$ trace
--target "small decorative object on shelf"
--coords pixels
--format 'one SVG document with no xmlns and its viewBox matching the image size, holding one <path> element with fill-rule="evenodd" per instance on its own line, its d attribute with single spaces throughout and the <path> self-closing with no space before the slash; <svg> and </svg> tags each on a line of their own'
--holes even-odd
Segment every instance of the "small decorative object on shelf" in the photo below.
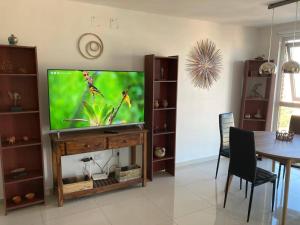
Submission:
<svg viewBox="0 0 300 225">
<path fill-rule="evenodd" d="M 21 196 L 17 195 L 17 196 L 12 197 L 12 202 L 16 204 L 20 204 L 22 201 L 22 200 Z"/>
<path fill-rule="evenodd" d="M 166 108 L 168 107 L 168 103 L 167 99 L 164 99 L 162 102 L 163 107 Z"/>
<path fill-rule="evenodd" d="M 24 177 L 28 175 L 28 173 L 27 173 L 25 168 L 16 168 L 18 169 L 11 170 L 10 173 L 10 177 L 12 177 L 14 179 L 18 179 Z"/>
<path fill-rule="evenodd" d="M 289 142 L 291 142 L 293 139 L 295 133 L 293 132 L 280 131 L 276 131 L 276 140 L 284 141 Z"/>
<path fill-rule="evenodd" d="M 11 144 L 15 144 L 16 140 L 16 137 L 15 136 L 11 136 L 6 139 L 8 143 L 8 144 L 13 145 Z"/>
<path fill-rule="evenodd" d="M 261 110 L 259 109 L 257 109 L 257 111 L 255 115 L 254 114 L 254 118 L 258 119 L 262 119 L 263 117 L 261 114 Z"/>
<path fill-rule="evenodd" d="M 27 142 L 29 140 L 28 136 L 23 136 L 22 140 L 23 138 L 23 141 Z"/>
<path fill-rule="evenodd" d="M 209 89 L 215 81 L 218 81 L 222 66 L 222 58 L 220 49 L 216 49 L 216 44 L 211 41 L 207 39 L 207 40 L 199 42 L 197 44 L 191 51 L 187 60 L 187 69 L 190 73 L 193 83 L 195 87 L 199 87 L 205 89 Z"/>
<path fill-rule="evenodd" d="M 18 71 L 23 74 L 26 74 L 27 72 L 28 71 L 24 68 L 19 68 Z"/>
<path fill-rule="evenodd" d="M 164 123 L 163 128 L 166 132 L 167 130 L 168 126 L 167 128 L 167 123 Z"/>
<path fill-rule="evenodd" d="M 158 158 L 163 158 L 166 154 L 166 149 L 163 147 L 155 147 L 154 155 Z"/>
<path fill-rule="evenodd" d="M 154 106 L 156 109 L 159 108 L 160 104 L 159 105 L 159 100 L 155 100 L 154 102 Z"/>
<path fill-rule="evenodd" d="M 250 119 L 251 118 L 251 114 L 250 113 L 246 113 L 244 116 L 245 119 Z"/>
<path fill-rule="evenodd" d="M 34 199 L 35 195 L 35 193 L 27 193 L 25 196 L 26 199 L 30 201 L 32 201 Z"/>
<path fill-rule="evenodd" d="M 255 83 L 251 89 L 250 94 L 250 96 L 248 97 L 253 98 L 264 98 L 262 94 L 261 94 L 259 89 L 263 86 L 262 83 L 256 83 L 256 85 Z"/>
<path fill-rule="evenodd" d="M 258 55 L 255 59 L 254 57 L 254 60 L 265 60 L 265 55 L 263 54 L 259 56 Z"/>
<path fill-rule="evenodd" d="M 8 37 L 8 41 L 10 45 L 16 45 L 18 42 L 18 38 L 12 34 Z"/>
<path fill-rule="evenodd" d="M 12 102 L 13 106 L 11 106 L 11 111 L 14 112 L 18 112 L 22 111 L 22 107 L 20 107 L 20 105 L 21 95 L 19 93 L 15 92 L 10 92 L 9 90 L 8 95 L 10 98 Z"/>
</svg>

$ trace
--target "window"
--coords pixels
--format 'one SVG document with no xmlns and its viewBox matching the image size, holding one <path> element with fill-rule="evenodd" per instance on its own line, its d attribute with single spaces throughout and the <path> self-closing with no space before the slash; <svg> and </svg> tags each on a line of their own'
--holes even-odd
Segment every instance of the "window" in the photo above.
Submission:
<svg viewBox="0 0 300 225">
<path fill-rule="evenodd" d="M 280 130 L 288 130 L 289 126 L 289 123 L 291 115 L 300 115 L 300 74 L 284 74 L 280 74 L 281 78 L 280 87 L 280 92 L 278 112 L 278 116 L 277 129 Z M 284 53 L 283 62 L 292 59 L 300 63 L 300 40 L 296 40 L 293 45 L 293 41 L 286 41 L 284 44 Z"/>
</svg>

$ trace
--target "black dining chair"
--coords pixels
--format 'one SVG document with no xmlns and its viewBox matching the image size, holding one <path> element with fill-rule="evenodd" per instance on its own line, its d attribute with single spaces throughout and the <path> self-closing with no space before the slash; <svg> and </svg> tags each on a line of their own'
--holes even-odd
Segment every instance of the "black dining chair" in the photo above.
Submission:
<svg viewBox="0 0 300 225">
<path fill-rule="evenodd" d="M 217 178 L 219 167 L 220 160 L 221 156 L 228 158 L 230 158 L 230 154 L 229 137 L 229 129 L 230 127 L 234 127 L 234 119 L 233 114 L 234 113 L 231 112 L 227 113 L 219 114 L 219 122 L 220 140 L 220 145 L 218 159 L 216 171 L 215 178 Z"/>
<path fill-rule="evenodd" d="M 294 115 L 292 115 L 290 121 L 289 128 L 289 132 L 294 132 L 296 134 L 300 134 L 300 116 Z M 283 165 L 283 179 L 285 175 L 285 165 L 282 163 L 280 163 L 278 171 L 278 175 L 277 188 L 278 188 L 280 180 L 281 174 L 281 170 Z M 299 163 L 291 165 L 293 166 L 291 167 L 300 169 L 300 167 Z"/>
<path fill-rule="evenodd" d="M 220 141 L 220 145 L 218 158 L 216 171 L 215 178 L 216 180 L 218 173 L 220 161 L 221 156 L 228 158 L 230 158 L 230 154 L 229 135 L 229 129 L 230 127 L 234 127 L 234 117 L 232 112 L 227 113 L 219 114 L 219 123 Z M 240 179 L 240 189 L 242 189 L 242 179 Z"/>
<path fill-rule="evenodd" d="M 250 131 L 247 131 L 232 127 L 230 127 L 230 160 L 225 192 L 224 205 L 224 209 L 226 205 L 227 198 L 230 182 L 233 176 L 236 176 L 246 180 L 246 190 L 249 182 L 251 183 L 251 191 L 249 204 L 248 211 L 247 222 L 249 222 L 253 197 L 254 187 L 270 182 L 273 184 L 272 207 L 272 212 L 274 208 L 274 201 L 277 175 L 270 172 L 261 168 L 257 167 L 257 162 L 255 146 L 254 133 Z"/>
</svg>

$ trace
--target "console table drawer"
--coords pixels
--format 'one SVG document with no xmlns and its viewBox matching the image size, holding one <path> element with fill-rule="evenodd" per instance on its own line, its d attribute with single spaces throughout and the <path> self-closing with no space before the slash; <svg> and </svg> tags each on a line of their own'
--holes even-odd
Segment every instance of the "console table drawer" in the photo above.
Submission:
<svg viewBox="0 0 300 225">
<path fill-rule="evenodd" d="M 109 137 L 108 140 L 108 148 L 117 148 L 124 147 L 133 146 L 137 145 L 142 144 L 143 136 L 142 134 L 134 134 L 132 135 L 124 135 L 113 137 Z"/>
<path fill-rule="evenodd" d="M 78 141 L 72 141 L 66 142 L 66 152 L 68 155 L 71 154 L 78 154 L 86 152 L 96 151 L 97 150 L 101 150 L 106 148 L 106 139 L 104 138 L 97 138 L 93 139 L 87 138 L 89 139 L 81 139 Z"/>
</svg>

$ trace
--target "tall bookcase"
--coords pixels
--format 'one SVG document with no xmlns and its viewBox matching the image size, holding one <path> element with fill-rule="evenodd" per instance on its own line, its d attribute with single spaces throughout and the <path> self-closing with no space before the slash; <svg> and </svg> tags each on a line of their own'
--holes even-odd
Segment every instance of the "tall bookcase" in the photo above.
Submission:
<svg viewBox="0 0 300 225">
<path fill-rule="evenodd" d="M 43 158 L 41 138 L 38 90 L 38 78 L 36 48 L 35 47 L 0 45 L 0 147 L 1 165 L 3 180 L 4 200 L 5 214 L 8 211 L 44 202 L 44 187 Z M 17 109 L 12 108 L 13 104 L 7 92 L 17 93 L 21 96 L 20 103 Z M 21 196 L 21 202 L 17 204 L 11 199 L 16 196 Z M 29 193 L 35 193 L 34 199 L 29 200 L 24 196 Z M 15 137 L 15 141 L 8 142 L 8 137 Z M 23 168 L 24 172 L 15 172 L 14 170 Z"/>
<path fill-rule="evenodd" d="M 273 94 L 271 86 L 275 75 L 268 75 L 263 76 L 259 74 L 259 69 L 260 65 L 267 61 L 263 60 L 248 60 L 245 61 L 243 86 L 242 99 L 240 111 L 240 117 L 239 126 L 240 128 L 252 131 L 266 131 L 266 126 L 267 118 L 271 109 L 270 98 Z M 260 113 L 260 117 L 256 116 Z"/>
<path fill-rule="evenodd" d="M 177 98 L 178 65 L 178 56 L 163 57 L 152 55 L 147 55 L 145 58 L 145 102 L 146 100 L 145 108 L 146 126 L 149 131 L 148 144 L 148 164 L 147 173 L 148 179 L 153 180 L 153 173 L 160 171 L 164 171 L 174 176 L 175 174 L 176 141 L 176 120 Z M 157 158 L 154 154 L 154 149 L 157 147 L 164 147 L 166 150 L 166 155 L 162 158 Z M 163 104 L 167 102 L 167 105 Z"/>
</svg>

